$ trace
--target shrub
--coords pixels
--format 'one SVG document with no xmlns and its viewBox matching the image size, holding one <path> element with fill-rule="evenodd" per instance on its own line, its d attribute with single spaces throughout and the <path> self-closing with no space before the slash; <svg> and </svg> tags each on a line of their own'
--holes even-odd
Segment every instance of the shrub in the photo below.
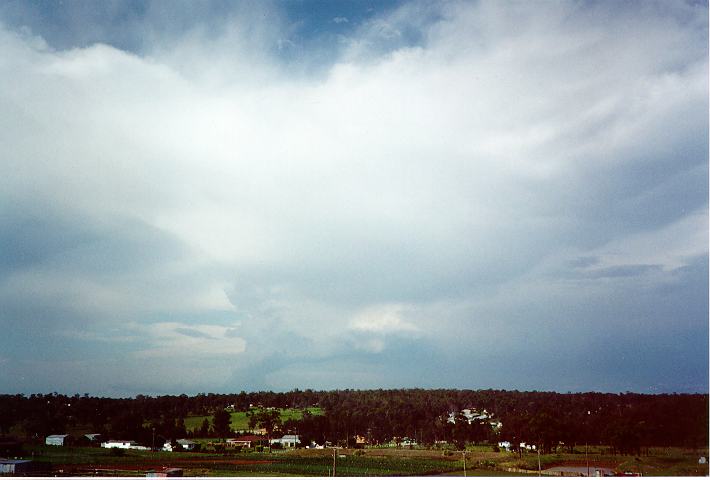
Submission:
<svg viewBox="0 0 710 480">
<path fill-rule="evenodd" d="M 110 456 L 124 456 L 125 454 L 125 450 L 117 447 L 112 447 L 110 450 Z"/>
</svg>

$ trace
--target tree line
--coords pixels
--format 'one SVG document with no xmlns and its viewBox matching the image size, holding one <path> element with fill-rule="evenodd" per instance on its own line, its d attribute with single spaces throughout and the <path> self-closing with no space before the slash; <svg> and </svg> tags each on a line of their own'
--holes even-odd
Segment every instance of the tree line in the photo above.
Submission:
<svg viewBox="0 0 710 480">
<path fill-rule="evenodd" d="M 291 408 L 321 407 L 325 415 L 312 415 L 306 412 L 301 420 L 274 421 L 270 428 L 300 435 L 303 443 L 329 441 L 336 444 L 355 445 L 355 436 L 364 437 L 370 443 L 383 443 L 407 437 L 423 445 L 446 441 L 461 446 L 467 443 L 494 443 L 505 439 L 514 445 L 525 442 L 537 445 L 545 452 L 560 448 L 571 450 L 578 445 L 607 445 L 619 453 L 635 453 L 644 447 L 657 446 L 699 447 L 708 445 L 708 394 L 571 393 L 507 391 L 503 390 L 399 389 L 394 390 L 356 390 L 268 392 L 243 392 L 236 394 L 215 394 L 147 396 L 139 395 L 134 398 L 106 398 L 83 395 L 68 396 L 60 394 L 0 395 L 0 434 L 38 441 L 47 435 L 83 429 L 115 438 L 129 438 L 149 444 L 154 438 L 173 439 L 192 435 L 222 437 L 230 434 L 224 410 L 246 411 L 252 406 Z M 486 422 L 473 421 L 470 425 L 460 417 L 454 424 L 448 421 L 449 412 L 457 413 L 466 408 L 484 409 L 503 425 L 495 430 Z M 197 431 L 188 432 L 183 419 L 190 415 L 218 416 L 210 422 L 205 420 Z"/>
</svg>

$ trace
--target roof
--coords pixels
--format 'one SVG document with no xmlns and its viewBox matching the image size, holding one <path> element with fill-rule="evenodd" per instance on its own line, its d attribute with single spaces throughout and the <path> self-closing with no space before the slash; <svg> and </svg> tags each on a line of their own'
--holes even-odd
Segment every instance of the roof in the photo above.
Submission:
<svg viewBox="0 0 710 480">
<path fill-rule="evenodd" d="M 238 441 L 257 441 L 264 440 L 264 438 L 260 436 L 254 435 L 245 435 L 247 436 L 242 436 L 235 439 L 233 440 Z"/>
<path fill-rule="evenodd" d="M 32 460 L 18 459 L 4 459 L 0 458 L 0 463 L 3 464 L 21 464 L 28 463 L 32 462 Z"/>
<path fill-rule="evenodd" d="M 177 439 L 176 442 L 182 444 L 195 444 L 197 443 L 193 441 L 188 439 Z"/>
<path fill-rule="evenodd" d="M 58 434 L 56 435 L 50 435 L 45 438 L 52 439 L 63 439 L 71 435 L 67 434 Z"/>
</svg>

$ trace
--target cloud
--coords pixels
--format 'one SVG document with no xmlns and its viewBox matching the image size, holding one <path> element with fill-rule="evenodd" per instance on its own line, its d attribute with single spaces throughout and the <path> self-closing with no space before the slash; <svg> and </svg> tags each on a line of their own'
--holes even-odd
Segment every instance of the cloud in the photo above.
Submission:
<svg viewBox="0 0 710 480">
<path fill-rule="evenodd" d="M 587 253 L 595 261 L 584 269 L 588 272 L 592 272 L 613 269 L 633 268 L 638 266 L 655 267 L 665 270 L 672 270 L 687 266 L 694 258 L 708 256 L 708 209 L 703 209 L 684 216 L 669 225 L 647 232 L 640 232 L 616 239 L 596 250 Z"/>
<path fill-rule="evenodd" d="M 135 355 L 142 358 L 150 357 L 170 358 L 174 359 L 180 357 L 186 358 L 203 357 L 209 358 L 232 357 L 238 357 L 245 351 L 246 343 L 243 339 L 235 336 L 229 327 L 217 325 L 206 325 L 184 324 L 169 322 L 162 322 L 145 326 L 137 325 L 133 327 L 148 336 L 149 348 L 136 351 Z"/>
<path fill-rule="evenodd" d="M 346 17 L 337 16 L 332 19 L 332 22 L 337 23 L 335 24 L 348 23 L 349 21 L 347 17 Z"/>
<path fill-rule="evenodd" d="M 356 331 L 385 334 L 389 333 L 412 332 L 421 330 L 414 325 L 402 319 L 402 314 L 405 309 L 404 305 L 385 305 L 370 308 L 356 315 L 350 322 L 349 328 Z"/>
<path fill-rule="evenodd" d="M 110 355 L 158 363 L 165 380 L 144 372 L 136 385 L 161 391 L 184 387 L 170 367 L 171 358 L 185 354 L 196 360 L 190 378 L 215 381 L 213 390 L 271 385 L 287 388 L 290 373 L 281 363 L 342 365 L 338 382 L 313 370 L 303 381 L 321 385 L 397 385 L 407 369 L 393 366 L 380 376 L 362 375 L 359 367 L 419 351 L 440 368 L 420 381 L 467 387 L 527 384 L 529 377 L 503 368 L 500 379 L 458 381 L 463 364 L 525 363 L 532 355 L 548 366 L 558 364 L 550 345 L 561 345 L 579 367 L 600 344 L 616 359 L 640 327 L 681 338 L 686 354 L 650 337 L 654 352 L 634 344 L 642 370 L 664 352 L 691 370 L 707 362 L 695 354 L 707 329 L 707 279 L 701 274 L 707 259 L 707 8 L 701 5 L 648 3 L 633 8 L 613 3 L 545 5 L 451 2 L 407 2 L 389 11 L 375 12 L 325 48 L 315 32 L 310 38 L 276 5 L 186 6 L 168 11 L 160 1 L 137 12 L 120 3 L 90 18 L 91 30 L 72 29 L 59 13 L 43 22 L 12 5 L 0 8 L 0 77 L 0 139 L 5 151 L 0 170 L 0 326 L 16 325 L 10 357 L 25 377 L 32 372 L 24 345 L 46 345 L 45 355 L 67 361 L 67 377 L 90 370 L 100 355 L 91 344 L 114 341 Z M 602 367 L 580 380 L 555 366 L 567 385 L 582 388 L 646 388 L 650 380 L 667 386 L 677 374 L 664 369 L 658 378 L 629 370 L 612 382 Z M 113 16 L 126 19 L 119 30 L 108 26 Z M 117 392 L 131 381 L 104 388 Z"/>
</svg>

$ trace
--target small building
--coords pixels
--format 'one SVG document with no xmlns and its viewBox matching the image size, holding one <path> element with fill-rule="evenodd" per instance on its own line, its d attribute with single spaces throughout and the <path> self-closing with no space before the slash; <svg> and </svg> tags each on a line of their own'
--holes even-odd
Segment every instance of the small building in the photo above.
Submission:
<svg viewBox="0 0 710 480">
<path fill-rule="evenodd" d="M 365 437 L 361 435 L 356 435 L 355 437 L 355 441 L 356 445 L 361 446 L 363 446 L 367 444 L 368 443 L 366 437 Z"/>
<path fill-rule="evenodd" d="M 187 439 L 177 439 L 174 443 L 167 441 L 164 445 L 162 449 L 164 451 L 174 451 L 177 449 L 181 449 L 185 451 L 195 451 L 198 445 L 197 443 Z"/>
<path fill-rule="evenodd" d="M 145 450 L 151 450 L 147 447 L 143 446 L 132 440 L 109 440 L 109 441 L 101 443 L 101 448 L 118 448 L 122 449 Z"/>
<path fill-rule="evenodd" d="M 512 444 L 508 441 L 502 441 L 497 443 L 499 448 L 504 450 L 509 451 L 511 450 Z"/>
<path fill-rule="evenodd" d="M 16 476 L 25 475 L 35 470 L 35 464 L 31 460 L 13 459 L 0 459 L 0 475 L 5 475 Z"/>
<path fill-rule="evenodd" d="M 270 440 L 272 445 L 277 444 L 281 444 L 282 447 L 287 448 L 295 448 L 300 442 L 300 437 L 297 435 L 284 435 L 280 438 Z"/>
<path fill-rule="evenodd" d="M 45 444 L 52 446 L 68 446 L 71 442 L 71 436 L 68 434 L 60 434 L 58 435 L 50 435 L 46 437 Z"/>
<path fill-rule="evenodd" d="M 225 442 L 230 446 L 234 446 L 236 447 L 240 446 L 244 448 L 252 448 L 258 445 L 263 444 L 265 440 L 263 437 L 255 435 L 247 435 L 236 438 L 229 439 Z"/>
<path fill-rule="evenodd" d="M 76 439 L 75 444 L 78 446 L 100 446 L 101 441 L 102 439 L 102 435 L 97 433 L 88 433 L 90 434 L 85 434 L 80 437 Z"/>
</svg>

